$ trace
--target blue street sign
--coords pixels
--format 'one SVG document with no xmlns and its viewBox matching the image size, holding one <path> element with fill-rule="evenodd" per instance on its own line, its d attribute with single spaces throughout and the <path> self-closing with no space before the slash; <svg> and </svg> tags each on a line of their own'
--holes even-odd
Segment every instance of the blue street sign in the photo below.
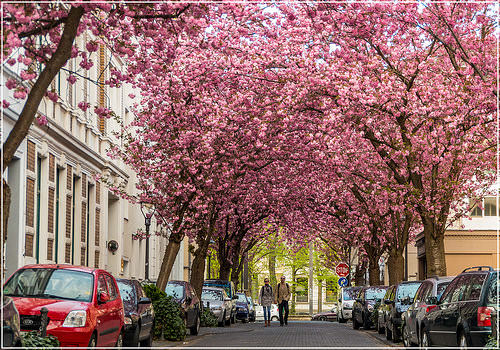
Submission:
<svg viewBox="0 0 500 350">
<path fill-rule="evenodd" d="M 346 287 L 348 283 L 348 282 L 347 278 L 343 277 L 342 277 L 338 279 L 338 283 L 340 287 Z"/>
</svg>

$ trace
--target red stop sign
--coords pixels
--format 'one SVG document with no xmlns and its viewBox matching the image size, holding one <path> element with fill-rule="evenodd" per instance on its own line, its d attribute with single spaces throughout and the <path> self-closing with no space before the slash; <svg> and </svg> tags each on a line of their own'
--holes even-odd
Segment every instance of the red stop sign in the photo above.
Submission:
<svg viewBox="0 0 500 350">
<path fill-rule="evenodd" d="M 338 276 L 341 277 L 347 277 L 349 274 L 349 266 L 345 263 L 339 263 L 336 267 L 335 271 Z"/>
</svg>

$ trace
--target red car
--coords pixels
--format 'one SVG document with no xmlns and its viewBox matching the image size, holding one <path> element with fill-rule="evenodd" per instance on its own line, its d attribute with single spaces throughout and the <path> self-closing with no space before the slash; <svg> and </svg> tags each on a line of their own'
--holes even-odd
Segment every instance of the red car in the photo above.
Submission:
<svg viewBox="0 0 500 350">
<path fill-rule="evenodd" d="M 61 346 L 70 347 L 122 346 L 123 338 L 124 313 L 122 301 L 115 279 L 105 270 L 59 264 L 57 265 L 28 265 L 16 271 L 4 285 L 4 295 L 11 296 L 20 315 L 20 323 L 21 331 L 39 330 L 41 322 L 40 311 L 43 306 L 48 310 L 48 320 L 47 333 L 53 335 L 59 339 Z"/>
</svg>

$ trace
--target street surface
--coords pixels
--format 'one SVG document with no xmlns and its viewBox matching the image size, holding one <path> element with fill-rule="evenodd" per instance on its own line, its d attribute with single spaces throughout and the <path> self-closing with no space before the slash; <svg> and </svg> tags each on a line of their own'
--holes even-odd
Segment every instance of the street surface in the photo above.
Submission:
<svg viewBox="0 0 500 350">
<path fill-rule="evenodd" d="M 201 328 L 199 336 L 187 336 L 185 343 L 155 342 L 154 346 L 166 347 L 170 346 L 196 348 L 219 347 L 261 348 L 266 347 L 328 347 L 379 348 L 394 346 L 381 340 L 384 339 L 373 331 L 353 330 L 350 323 L 342 324 L 335 322 L 307 321 L 289 321 L 288 326 L 280 327 L 278 322 L 273 322 L 271 327 L 264 327 L 262 322 L 243 324 L 239 322 L 231 327 L 207 328 Z"/>
</svg>

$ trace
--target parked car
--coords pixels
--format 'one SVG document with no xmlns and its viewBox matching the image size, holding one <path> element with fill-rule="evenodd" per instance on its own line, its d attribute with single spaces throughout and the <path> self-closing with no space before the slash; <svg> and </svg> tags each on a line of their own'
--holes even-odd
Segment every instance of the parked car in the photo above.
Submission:
<svg viewBox="0 0 500 350">
<path fill-rule="evenodd" d="M 371 314 L 374 308 L 374 304 L 382 299 L 386 292 L 388 286 L 371 286 L 369 287 L 364 287 L 359 291 L 355 301 L 353 305 L 352 315 L 353 329 L 359 329 L 360 325 L 365 329 L 370 329 L 372 323 L 371 318 Z"/>
<path fill-rule="evenodd" d="M 145 294 L 138 280 L 116 279 L 123 303 L 124 311 L 124 346 L 136 347 L 139 343 L 141 347 L 151 347 L 153 334 L 154 313 L 151 301 Z"/>
<path fill-rule="evenodd" d="M 326 311 L 314 314 L 311 316 L 311 320 L 326 321 L 333 321 L 337 319 L 337 309 L 335 305 L 333 308 L 328 311 Z"/>
<path fill-rule="evenodd" d="M 251 322 L 255 322 L 256 318 L 255 303 L 254 305 L 253 299 L 249 296 L 247 296 L 247 298 L 249 302 L 249 321 Z"/>
<path fill-rule="evenodd" d="M 272 303 L 270 312 L 272 321 L 278 321 L 279 319 L 279 312 L 277 304 L 273 304 Z M 258 321 L 262 321 L 264 320 L 263 307 L 262 305 L 257 305 L 255 306 L 256 314 L 256 320 Z"/>
<path fill-rule="evenodd" d="M 338 302 L 337 306 L 338 314 L 337 312 L 338 318 L 338 322 L 341 323 L 347 322 L 347 320 L 352 318 L 352 308 L 356 297 L 362 287 L 359 286 L 355 287 L 344 287 L 340 290 Z"/>
<path fill-rule="evenodd" d="M 377 330 L 379 334 L 383 334 L 385 331 L 385 327 L 386 321 L 389 317 L 389 314 L 390 310 L 389 305 L 384 302 L 386 300 L 393 300 L 394 298 L 394 293 L 396 286 L 397 285 L 392 285 L 387 289 L 386 293 L 380 302 L 379 309 L 378 307 L 377 313 L 378 313 L 377 317 L 377 321 L 375 325 L 375 329 Z"/>
<path fill-rule="evenodd" d="M 235 294 L 236 292 L 234 284 L 232 281 L 223 280 L 215 279 L 208 279 L 210 280 L 205 280 L 203 286 L 214 287 L 224 288 L 232 303 L 231 316 L 231 323 L 235 323 L 236 319 L 236 301 L 238 298 Z"/>
<path fill-rule="evenodd" d="M 421 328 L 422 319 L 430 309 L 427 303 L 429 297 L 435 297 L 439 300 L 443 292 L 454 277 L 433 277 L 423 281 L 417 291 L 413 300 L 413 304 L 409 307 L 407 311 L 402 314 L 402 336 L 405 347 L 409 347 L 414 344 L 418 344 L 420 338 L 419 331 Z"/>
<path fill-rule="evenodd" d="M 401 338 L 402 314 L 408 310 L 413 301 L 415 294 L 422 282 L 420 281 L 405 281 L 396 285 L 390 299 L 386 299 L 382 302 L 387 305 L 387 315 L 384 326 L 387 341 L 393 339 L 393 342 L 399 342 Z"/>
<path fill-rule="evenodd" d="M 499 271 L 487 266 L 479 266 L 465 269 L 461 274 L 454 278 L 443 293 L 439 301 L 431 297 L 429 302 L 436 305 L 423 317 L 420 335 L 420 342 L 424 348 L 432 345 L 443 346 L 457 346 L 461 348 L 474 347 L 483 347 L 487 342 L 492 332 L 491 314 L 493 310 L 498 309 L 497 291 L 500 286 L 499 281 Z"/>
<path fill-rule="evenodd" d="M 191 335 L 197 335 L 199 331 L 201 320 L 201 303 L 195 291 L 189 282 L 171 280 L 173 281 L 168 281 L 165 290 L 166 294 L 173 297 L 182 309 L 182 316 L 186 325 L 189 330 Z"/>
<path fill-rule="evenodd" d="M 218 318 L 218 322 L 219 326 L 231 325 L 231 312 L 232 304 L 231 300 L 228 296 L 223 288 L 211 287 L 203 287 L 201 298 L 204 307 L 208 307 Z"/>
<path fill-rule="evenodd" d="M 2 308 L 2 324 L 3 344 L 2 348 L 11 347 L 21 347 L 20 328 L 20 320 L 19 313 L 16 308 L 13 299 L 4 295 L 3 299 Z"/>
<path fill-rule="evenodd" d="M 63 347 L 92 347 L 101 346 L 105 347 L 122 346 L 123 338 L 124 315 L 122 302 L 116 282 L 112 275 L 104 270 L 78 266 L 64 265 L 28 265 L 21 268 L 14 273 L 4 285 L 4 295 L 11 296 L 20 315 L 20 323 L 21 331 L 28 331 L 39 330 L 41 323 L 40 311 L 42 307 L 47 308 L 49 321 L 47 329 L 47 333 L 57 337 Z"/>
<path fill-rule="evenodd" d="M 247 298 L 245 294 L 243 293 L 236 293 L 237 298 L 236 303 L 236 319 L 240 320 L 244 323 L 249 322 L 249 303 Z"/>
</svg>

